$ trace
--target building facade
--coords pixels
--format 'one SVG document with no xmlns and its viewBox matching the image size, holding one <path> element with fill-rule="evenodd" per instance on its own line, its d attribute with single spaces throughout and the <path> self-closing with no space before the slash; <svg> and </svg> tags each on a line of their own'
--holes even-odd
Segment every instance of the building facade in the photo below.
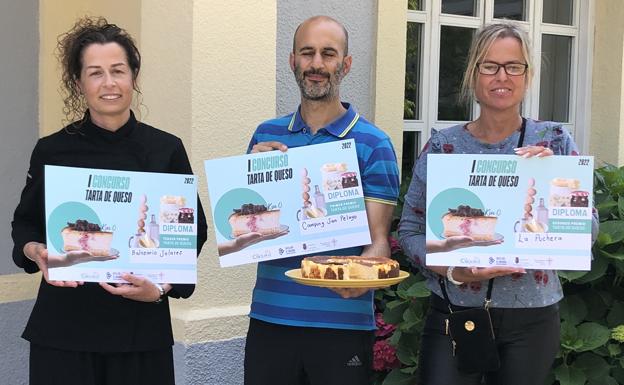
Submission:
<svg viewBox="0 0 624 385">
<path fill-rule="evenodd" d="M 623 76 L 624 38 L 624 9 L 618 0 L 330 0 L 227 0 L 145 0 L 100 2 L 96 0 L 3 0 L 0 4 L 0 74 L 3 86 L 0 90 L 0 167 L 2 199 L 0 206 L 0 248 L 5 256 L 0 263 L 0 375 L 15 384 L 27 384 L 28 344 L 19 337 L 31 310 L 41 276 L 21 273 L 11 262 L 10 221 L 25 179 L 29 155 L 38 137 L 52 133 L 65 125 L 59 88 L 59 76 L 54 51 L 57 35 L 69 29 L 78 16 L 99 14 L 128 30 L 137 40 L 144 60 L 140 80 L 142 95 L 136 111 L 140 119 L 182 138 L 200 183 L 199 187 L 205 210 L 209 210 L 202 160 L 242 154 L 255 127 L 262 121 L 291 111 L 298 106 L 299 92 L 287 62 L 295 28 L 303 19 L 322 13 L 342 21 L 349 30 L 353 69 L 343 82 L 343 97 L 391 136 L 404 171 L 409 173 L 416 153 L 427 139 L 429 130 L 471 118 L 478 107 L 455 105 L 456 75 L 448 64 L 461 65 L 461 55 L 474 29 L 501 16 L 520 19 L 532 36 L 539 68 L 522 111 L 529 117 L 564 120 L 584 152 L 596 156 L 597 162 L 624 163 L 624 85 Z M 198 262 L 198 284 L 193 298 L 172 302 L 177 384 L 241 384 L 244 343 L 255 265 L 220 269 L 214 240 L 210 235 Z"/>
</svg>

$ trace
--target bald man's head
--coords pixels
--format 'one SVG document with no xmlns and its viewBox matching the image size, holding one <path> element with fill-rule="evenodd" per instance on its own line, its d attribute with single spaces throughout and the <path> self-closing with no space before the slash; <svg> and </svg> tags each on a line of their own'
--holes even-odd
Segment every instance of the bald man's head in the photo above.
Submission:
<svg viewBox="0 0 624 385">
<path fill-rule="evenodd" d="M 343 47 L 344 51 L 343 54 L 344 56 L 348 55 L 348 33 L 344 25 L 329 16 L 319 15 L 307 19 L 302 22 L 296 29 L 293 38 L 293 45 L 292 52 L 295 53 L 297 48 L 297 37 L 300 29 L 304 28 L 309 25 L 315 23 L 330 23 L 334 24 L 339 27 L 342 31 L 343 37 Z"/>
</svg>

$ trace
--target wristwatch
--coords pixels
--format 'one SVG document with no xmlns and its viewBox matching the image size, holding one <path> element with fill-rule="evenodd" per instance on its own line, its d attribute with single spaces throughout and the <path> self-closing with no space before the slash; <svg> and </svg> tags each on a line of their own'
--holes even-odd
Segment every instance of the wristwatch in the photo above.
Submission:
<svg viewBox="0 0 624 385">
<path fill-rule="evenodd" d="M 157 283 L 153 283 L 154 285 L 159 291 L 160 296 L 159 297 L 154 303 L 159 303 L 163 302 L 163 298 L 164 298 L 166 293 L 165 292 L 164 288 L 159 284 Z"/>
<path fill-rule="evenodd" d="M 456 266 L 449 266 L 447 269 L 446 274 L 447 280 L 452 283 L 459 286 L 460 285 L 464 284 L 464 282 L 458 281 L 453 278 L 452 273 L 455 267 Z"/>
</svg>

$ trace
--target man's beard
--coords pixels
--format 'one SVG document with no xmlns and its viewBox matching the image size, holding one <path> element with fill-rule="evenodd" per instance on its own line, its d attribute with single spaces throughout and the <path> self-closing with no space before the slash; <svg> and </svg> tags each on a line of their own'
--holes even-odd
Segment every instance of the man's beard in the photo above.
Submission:
<svg viewBox="0 0 624 385">
<path fill-rule="evenodd" d="M 343 64 L 341 63 L 333 74 L 316 69 L 313 69 L 302 72 L 300 67 L 296 64 L 295 69 L 295 77 L 303 98 L 308 100 L 319 101 L 329 100 L 338 95 L 339 88 L 343 75 L 342 76 Z M 306 83 L 305 78 L 306 75 L 322 75 L 329 79 L 326 83 L 322 84 L 314 82 L 311 84 Z"/>
</svg>

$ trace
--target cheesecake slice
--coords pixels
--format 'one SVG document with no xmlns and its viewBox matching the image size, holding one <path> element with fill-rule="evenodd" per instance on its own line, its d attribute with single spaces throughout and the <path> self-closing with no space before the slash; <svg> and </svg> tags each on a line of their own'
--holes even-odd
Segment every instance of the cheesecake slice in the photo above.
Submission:
<svg viewBox="0 0 624 385">
<path fill-rule="evenodd" d="M 89 252 L 93 255 L 102 256 L 110 255 L 111 244 L 113 237 L 113 232 L 101 231 L 100 225 L 91 223 L 85 220 L 78 220 L 74 223 L 68 223 L 68 226 L 62 229 L 61 233 L 63 241 L 63 247 L 66 252 L 82 250 Z"/>
<path fill-rule="evenodd" d="M 481 209 L 474 209 L 467 205 L 461 205 L 456 209 L 451 209 L 442 217 L 442 221 L 444 229 L 443 234 L 444 237 L 459 236 L 468 236 L 477 241 L 490 241 L 494 239 L 496 223 L 498 218 L 493 216 L 485 216 Z"/>
<path fill-rule="evenodd" d="M 232 228 L 232 235 L 235 237 L 245 234 L 255 232 L 265 235 L 275 234 L 280 232 L 280 210 L 268 210 L 265 205 L 243 204 L 240 209 L 234 209 L 234 213 L 230 216 L 228 220 Z"/>
</svg>

